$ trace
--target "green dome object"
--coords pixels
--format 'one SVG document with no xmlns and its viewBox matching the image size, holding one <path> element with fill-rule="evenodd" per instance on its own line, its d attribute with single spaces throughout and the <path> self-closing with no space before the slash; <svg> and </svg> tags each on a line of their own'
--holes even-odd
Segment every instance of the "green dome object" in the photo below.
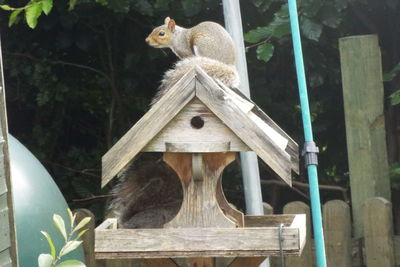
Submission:
<svg viewBox="0 0 400 267">
<path fill-rule="evenodd" d="M 64 239 L 53 223 L 53 214 L 58 214 L 65 220 L 67 232 L 69 232 L 70 227 L 69 218 L 67 211 L 68 206 L 63 196 L 52 178 L 44 167 L 32 153 L 15 138 L 10 135 L 8 135 L 10 156 L 11 176 L 13 191 L 14 209 L 16 225 L 19 265 L 21 267 L 34 267 L 38 266 L 38 256 L 43 253 L 50 253 L 50 249 L 45 238 L 39 231 L 45 231 L 50 235 L 58 253 L 64 243 Z M 84 262 L 83 248 L 81 246 L 72 252 L 61 258 L 61 262 L 68 259 L 74 259 Z"/>
</svg>

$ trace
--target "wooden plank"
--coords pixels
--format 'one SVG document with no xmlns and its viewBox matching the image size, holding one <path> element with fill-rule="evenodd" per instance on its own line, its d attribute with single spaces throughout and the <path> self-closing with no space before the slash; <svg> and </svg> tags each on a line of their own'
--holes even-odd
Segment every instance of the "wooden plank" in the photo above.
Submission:
<svg viewBox="0 0 400 267">
<path fill-rule="evenodd" d="M 256 227 L 254 228 L 187 228 L 147 229 L 125 229 L 96 231 L 95 253 L 97 259 L 108 258 L 160 258 L 183 257 L 199 257 L 242 256 L 244 257 L 253 256 L 279 255 L 278 228 L 264 228 Z M 300 248 L 298 237 L 298 229 L 287 227 L 283 233 L 283 245 L 284 253 L 289 254 L 297 255 Z"/>
<path fill-rule="evenodd" d="M 1 221 L 0 228 L 0 251 L 9 250 L 9 249 L 11 245 L 10 234 L 10 230 L 9 232 L 10 227 L 8 217 L 9 215 L 7 205 L 7 198 L 5 194 L 0 196 L 0 223 Z"/>
<path fill-rule="evenodd" d="M 384 111 L 384 95 L 382 78 L 381 55 L 377 35 L 365 35 L 363 36 L 353 36 L 339 39 L 345 117 L 348 157 L 349 161 L 350 181 L 355 237 L 361 237 L 363 232 L 362 205 L 369 198 L 378 196 L 390 199 L 390 187 L 389 170 L 387 156 Z"/>
<path fill-rule="evenodd" d="M 189 267 L 214 267 L 215 265 L 215 259 L 213 258 L 191 258 L 189 262 Z"/>
<path fill-rule="evenodd" d="M 174 151 L 168 150 L 168 152 L 214 152 L 237 151 L 250 151 L 249 147 L 242 142 L 225 124 L 198 99 L 195 98 L 183 108 L 176 117 L 167 124 L 157 136 L 153 139 L 144 147 L 143 151 L 154 152 L 163 152 L 167 151 L 166 147 L 166 143 L 172 143 L 176 144 L 183 143 L 187 143 L 193 146 L 197 143 L 196 147 L 192 149 L 189 147 L 184 148 L 180 151 Z M 192 126 L 191 120 L 196 117 L 203 121 L 203 125 L 199 128 Z M 229 143 L 229 147 L 218 148 L 217 145 Z M 212 146 L 207 146 L 208 143 Z"/>
<path fill-rule="evenodd" d="M 230 267 L 256 267 L 260 265 L 265 259 L 265 257 L 246 257 L 248 258 L 242 257 L 237 257 L 232 263 L 227 266 Z"/>
<path fill-rule="evenodd" d="M 323 209 L 323 215 L 324 231 L 326 251 L 327 265 L 331 266 L 352 267 L 352 251 L 351 228 L 350 206 L 342 200 L 333 200 L 324 204 Z"/>
<path fill-rule="evenodd" d="M 165 94 L 160 100 L 156 102 L 148 112 L 102 157 L 102 185 L 103 187 L 128 164 L 132 161 L 137 154 L 159 133 L 164 126 L 176 116 L 179 112 L 195 95 L 195 71 L 191 70 L 169 90 Z"/>
<path fill-rule="evenodd" d="M 395 265 L 393 233 L 392 204 L 387 200 L 380 197 L 374 197 L 376 198 L 371 198 L 366 201 L 363 209 L 365 253 L 366 257 L 366 265 L 369 267 L 391 267 Z"/>
<path fill-rule="evenodd" d="M 245 223 L 245 227 L 279 227 L 279 226 L 282 222 L 286 228 L 287 227 L 290 226 L 295 216 L 295 215 L 291 214 L 289 215 L 245 215 L 244 218 Z"/>
<path fill-rule="evenodd" d="M 141 259 L 142 262 L 148 267 L 161 267 L 159 266 L 166 267 L 178 267 L 178 265 L 171 259 Z"/>
<path fill-rule="evenodd" d="M 96 264 L 94 252 L 94 243 L 95 239 L 94 235 L 95 231 L 95 218 L 93 214 L 90 210 L 86 209 L 79 209 L 73 212 L 77 213 L 76 214 L 76 224 L 77 226 L 79 222 L 86 217 L 90 217 L 91 219 L 90 221 L 85 228 L 89 230 L 80 238 L 83 242 L 82 244 L 84 252 L 85 259 L 85 263 L 87 267 L 96 267 Z"/>
<path fill-rule="evenodd" d="M 287 256 L 285 259 L 286 266 L 291 267 L 297 267 L 312 266 L 312 260 L 313 256 L 312 251 L 311 228 L 310 215 L 310 209 L 308 205 L 303 202 L 295 201 L 296 202 L 291 202 L 285 205 L 283 211 L 286 214 L 306 214 L 306 239 L 304 247 L 302 253 L 300 257 Z"/>
<path fill-rule="evenodd" d="M 395 258 L 396 266 L 399 266 L 400 264 L 400 236 L 398 235 L 396 236 L 394 236 L 394 244 Z"/>
<path fill-rule="evenodd" d="M 226 92 L 229 94 L 233 94 L 240 98 L 244 102 L 246 102 L 247 108 L 241 108 L 246 113 L 252 113 L 263 121 L 283 137 L 288 140 L 287 146 L 285 150 L 291 157 L 293 171 L 299 174 L 299 149 L 297 143 L 285 132 L 281 128 L 263 111 L 250 99 L 239 90 L 235 88 L 228 88 L 223 84 L 217 81 L 218 85 Z M 251 104 L 253 104 L 252 108 L 250 110 Z"/>
<path fill-rule="evenodd" d="M 11 178 L 9 157 L 8 140 L 8 126 L 7 121 L 6 100 L 4 80 L 3 67 L 1 48 L 1 43 L 0 46 L 0 162 L 0 197 L 5 197 L 5 202 L 0 206 L 0 210 L 4 211 L 7 213 L 0 217 L 0 246 L 5 246 L 4 244 L 10 244 L 6 250 L 9 252 L 2 251 L 2 257 L 0 257 L 0 266 L 10 266 L 14 267 L 18 266 L 18 261 L 16 237 L 13 203 Z M 2 241 L 6 242 L 2 245 Z M 7 230 L 5 226 L 7 226 Z"/>
<path fill-rule="evenodd" d="M 250 119 L 247 114 L 242 111 L 229 97 L 226 97 L 226 93 L 209 77 L 205 74 L 203 70 L 196 68 L 197 76 L 199 82 L 196 82 L 196 96 L 214 113 L 242 140 L 268 165 L 287 183 L 291 186 L 291 167 L 292 165 L 290 155 L 280 148 L 257 126 L 255 122 Z"/>
</svg>

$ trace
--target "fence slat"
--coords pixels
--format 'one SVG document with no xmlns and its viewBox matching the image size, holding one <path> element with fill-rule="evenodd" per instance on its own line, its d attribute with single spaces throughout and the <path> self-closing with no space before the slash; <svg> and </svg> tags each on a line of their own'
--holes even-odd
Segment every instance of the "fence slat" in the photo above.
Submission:
<svg viewBox="0 0 400 267">
<path fill-rule="evenodd" d="M 395 266 L 394 253 L 393 231 L 392 208 L 391 203 L 386 199 L 378 197 L 368 199 L 365 203 L 363 208 L 364 230 L 366 262 L 368 267 L 391 267 Z"/>
<path fill-rule="evenodd" d="M 76 226 L 83 218 L 88 217 L 92 218 L 91 219 L 87 226 L 86 226 L 88 230 L 81 238 L 83 242 L 82 246 L 83 246 L 84 253 L 86 266 L 91 267 L 96 267 L 96 263 L 94 253 L 94 236 L 95 222 L 95 218 L 92 212 L 87 209 L 78 209 L 74 211 L 76 214 Z"/>
<path fill-rule="evenodd" d="M 306 236 L 306 243 L 303 250 L 301 257 L 289 256 L 285 256 L 285 266 L 290 267 L 312 267 L 313 258 L 312 249 L 311 234 L 310 211 L 309 206 L 303 202 L 295 201 L 296 202 L 291 202 L 285 205 L 283 211 L 284 214 L 306 214 L 306 227 L 307 231 Z"/>
<path fill-rule="evenodd" d="M 351 253 L 352 251 L 351 228 L 350 208 L 348 204 L 341 200 L 333 200 L 326 203 L 323 207 L 323 217 L 325 240 L 326 247 L 327 265 L 329 267 L 341 266 L 342 267 L 352 267 L 352 257 Z"/>
</svg>

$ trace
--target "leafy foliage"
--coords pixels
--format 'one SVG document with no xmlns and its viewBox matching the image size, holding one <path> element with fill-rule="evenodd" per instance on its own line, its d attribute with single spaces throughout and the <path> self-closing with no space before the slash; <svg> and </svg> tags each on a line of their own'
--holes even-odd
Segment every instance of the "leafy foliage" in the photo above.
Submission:
<svg viewBox="0 0 400 267">
<path fill-rule="evenodd" d="M 56 250 L 54 245 L 50 236 L 47 232 L 41 231 L 41 232 L 45 237 L 49 245 L 50 249 L 50 254 L 40 254 L 38 258 L 38 263 L 39 267 L 85 267 L 86 265 L 80 261 L 74 260 L 69 260 L 58 263 L 62 257 L 79 247 L 82 241 L 77 240 L 88 230 L 78 231 L 81 229 L 87 225 L 91 219 L 90 217 L 83 218 L 75 227 L 75 222 L 76 214 L 72 214 L 72 212 L 68 209 L 69 218 L 71 227 L 67 236 L 67 232 L 64 221 L 60 215 L 54 214 L 53 218 L 53 222 L 56 228 L 57 228 L 64 238 L 65 242 L 58 255 L 56 254 Z M 78 232 L 78 235 L 75 236 L 73 235 Z"/>
</svg>

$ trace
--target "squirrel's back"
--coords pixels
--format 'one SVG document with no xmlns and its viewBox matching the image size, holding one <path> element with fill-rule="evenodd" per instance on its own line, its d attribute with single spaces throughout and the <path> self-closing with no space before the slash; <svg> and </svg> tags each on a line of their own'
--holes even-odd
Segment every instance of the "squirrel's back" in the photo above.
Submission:
<svg viewBox="0 0 400 267">
<path fill-rule="evenodd" d="M 210 77 L 217 80 L 221 82 L 226 86 L 232 88 L 239 88 L 239 75 L 234 65 L 228 65 L 218 61 L 205 57 L 192 56 L 179 61 L 169 70 L 164 74 L 161 84 L 158 89 L 157 93 L 153 99 L 151 104 L 154 104 L 156 102 L 176 83 L 190 70 L 196 66 L 198 66 L 204 70 Z"/>
</svg>

